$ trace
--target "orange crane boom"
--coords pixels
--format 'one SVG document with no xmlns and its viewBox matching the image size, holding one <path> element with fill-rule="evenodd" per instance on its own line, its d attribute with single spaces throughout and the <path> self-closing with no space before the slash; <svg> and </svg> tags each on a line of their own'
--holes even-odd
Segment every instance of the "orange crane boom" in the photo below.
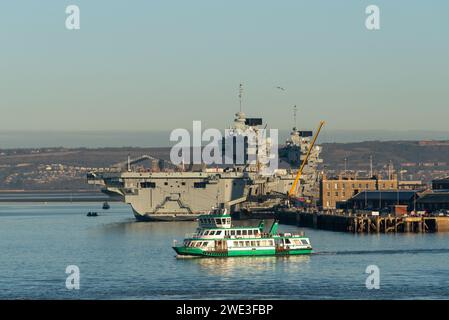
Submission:
<svg viewBox="0 0 449 320">
<path fill-rule="evenodd" d="M 295 179 L 293 184 L 289 192 L 289 197 L 293 197 L 295 195 L 297 186 L 302 174 L 302 172 L 307 162 L 311 152 L 314 146 L 318 136 L 321 130 L 325 123 L 324 121 L 321 121 L 316 132 L 310 145 L 306 155 L 302 162 Z"/>
</svg>

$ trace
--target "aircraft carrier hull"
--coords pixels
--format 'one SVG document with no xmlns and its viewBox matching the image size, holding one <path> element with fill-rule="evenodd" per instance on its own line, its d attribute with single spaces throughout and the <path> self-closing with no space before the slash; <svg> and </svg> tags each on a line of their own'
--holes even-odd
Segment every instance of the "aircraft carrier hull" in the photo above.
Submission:
<svg viewBox="0 0 449 320">
<path fill-rule="evenodd" d="M 104 193 L 119 195 L 123 201 L 131 206 L 136 220 L 141 221 L 192 221 L 202 214 L 206 214 L 213 207 L 219 203 L 224 205 L 231 211 L 237 211 L 252 201 L 260 205 L 260 199 L 273 192 L 285 194 L 292 184 L 294 177 L 266 177 L 253 173 L 232 171 L 228 172 L 124 172 L 99 175 L 88 179 L 89 183 L 102 184 Z"/>
</svg>

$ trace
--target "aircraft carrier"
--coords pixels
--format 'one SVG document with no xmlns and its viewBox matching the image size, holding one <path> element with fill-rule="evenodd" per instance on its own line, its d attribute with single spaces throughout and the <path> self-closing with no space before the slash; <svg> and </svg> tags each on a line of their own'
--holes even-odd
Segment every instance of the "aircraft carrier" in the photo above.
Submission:
<svg viewBox="0 0 449 320">
<path fill-rule="evenodd" d="M 207 212 L 218 203 L 222 204 L 232 212 L 248 212 L 270 208 L 279 205 L 285 198 L 293 184 L 299 167 L 311 145 L 312 131 L 301 131 L 293 128 L 289 138 L 279 150 L 279 167 L 270 174 L 262 173 L 266 168 L 261 160 L 255 163 L 235 164 L 219 167 L 205 167 L 198 171 L 184 171 L 181 165 L 172 170 L 165 172 L 138 171 L 133 169 L 133 164 L 146 159 L 155 159 L 147 155 L 122 163 L 120 172 L 110 173 L 90 172 L 87 177 L 88 183 L 101 186 L 104 193 L 120 197 L 124 202 L 130 204 L 137 220 L 142 221 L 157 220 L 161 221 L 184 220 L 193 220 L 199 215 Z M 310 203 L 317 199 L 319 191 L 318 174 L 318 165 L 322 162 L 320 158 L 321 146 L 313 146 L 303 171 L 298 192 L 299 198 L 306 203 Z M 257 132 L 262 128 L 262 118 L 247 118 L 243 112 L 238 112 L 230 129 L 234 136 Z M 257 151 L 256 157 L 266 157 L 271 143 L 270 138 L 266 139 L 258 144 L 264 152 Z M 248 149 L 245 154 L 255 152 Z"/>
</svg>

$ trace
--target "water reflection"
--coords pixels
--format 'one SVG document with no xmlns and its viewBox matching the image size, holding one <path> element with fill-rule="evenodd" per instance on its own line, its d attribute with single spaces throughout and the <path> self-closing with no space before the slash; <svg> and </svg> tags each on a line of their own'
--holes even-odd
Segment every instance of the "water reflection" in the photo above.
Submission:
<svg viewBox="0 0 449 320">
<path fill-rule="evenodd" d="M 216 258 L 192 258 L 188 259 L 184 258 L 176 258 L 185 262 L 186 263 L 190 263 L 196 266 L 203 272 L 209 275 L 226 276 L 238 275 L 242 277 L 249 276 L 263 272 L 280 272 L 285 274 L 292 273 L 297 273 L 304 269 L 310 261 L 310 256 L 269 256 L 265 257 L 261 256 L 256 256 L 254 257 L 238 257 Z"/>
<path fill-rule="evenodd" d="M 108 233 L 122 234 L 126 233 L 133 234 L 137 234 L 142 233 L 154 235 L 164 235 L 178 237 L 184 238 L 183 237 L 185 234 L 195 228 L 196 225 L 195 222 L 186 221 L 184 222 L 138 222 L 133 218 L 126 219 L 128 220 L 118 222 L 110 223 L 99 226 L 98 231 Z"/>
</svg>

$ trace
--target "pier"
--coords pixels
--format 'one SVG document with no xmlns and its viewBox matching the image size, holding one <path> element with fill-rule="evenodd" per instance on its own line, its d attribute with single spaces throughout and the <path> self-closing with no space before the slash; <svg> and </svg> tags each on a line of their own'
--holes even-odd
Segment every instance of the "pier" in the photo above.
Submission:
<svg viewBox="0 0 449 320">
<path fill-rule="evenodd" d="M 384 216 L 374 216 L 366 214 L 340 214 L 318 213 L 311 213 L 299 211 L 292 209 L 283 209 L 271 212 L 271 218 L 277 219 L 283 224 L 333 231 L 357 233 L 422 233 L 449 232 L 449 216 L 396 216 L 392 215 Z M 252 218 L 268 218 L 268 213 L 262 215 L 252 216 Z"/>
</svg>

